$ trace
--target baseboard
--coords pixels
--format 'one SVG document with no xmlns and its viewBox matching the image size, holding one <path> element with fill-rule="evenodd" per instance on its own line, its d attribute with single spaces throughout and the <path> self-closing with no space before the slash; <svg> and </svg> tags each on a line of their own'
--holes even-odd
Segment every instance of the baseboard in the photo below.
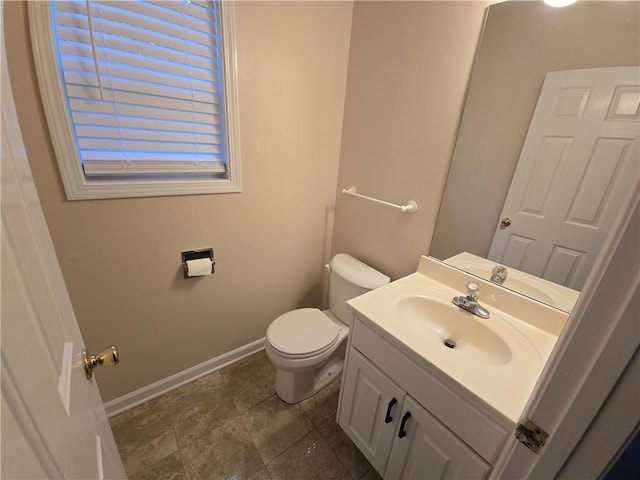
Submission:
<svg viewBox="0 0 640 480">
<path fill-rule="evenodd" d="M 108 417 L 114 416 L 166 393 L 192 381 L 259 351 L 263 349 L 265 344 L 265 337 L 251 343 L 189 368 L 149 385 L 105 403 L 105 409 Z"/>
</svg>

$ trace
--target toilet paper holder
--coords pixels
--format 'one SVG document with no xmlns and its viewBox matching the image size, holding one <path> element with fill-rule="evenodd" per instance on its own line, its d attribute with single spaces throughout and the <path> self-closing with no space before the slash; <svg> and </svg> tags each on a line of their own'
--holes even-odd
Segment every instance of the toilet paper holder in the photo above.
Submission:
<svg viewBox="0 0 640 480">
<path fill-rule="evenodd" d="M 205 258 L 208 258 L 211 262 L 211 274 L 215 273 L 214 265 L 215 266 L 213 248 L 209 248 L 207 249 L 202 249 L 185 251 L 181 252 L 183 274 L 184 278 L 198 278 L 196 277 L 188 277 L 188 270 L 187 261 Z"/>
</svg>

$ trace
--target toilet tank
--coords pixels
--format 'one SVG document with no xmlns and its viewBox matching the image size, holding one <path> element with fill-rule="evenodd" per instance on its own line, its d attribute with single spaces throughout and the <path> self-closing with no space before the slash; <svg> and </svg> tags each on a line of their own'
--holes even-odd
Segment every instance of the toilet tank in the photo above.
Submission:
<svg viewBox="0 0 640 480">
<path fill-rule="evenodd" d="M 337 318 L 351 328 L 353 323 L 353 310 L 347 305 L 347 301 L 371 290 L 389 283 L 390 278 L 355 258 L 347 254 L 336 254 L 330 262 L 329 293 L 329 305 L 330 309 Z"/>
</svg>

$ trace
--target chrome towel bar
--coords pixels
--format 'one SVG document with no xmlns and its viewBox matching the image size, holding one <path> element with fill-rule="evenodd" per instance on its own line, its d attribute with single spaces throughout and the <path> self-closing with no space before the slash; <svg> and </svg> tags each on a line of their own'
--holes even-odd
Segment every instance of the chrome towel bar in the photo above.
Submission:
<svg viewBox="0 0 640 480">
<path fill-rule="evenodd" d="M 357 193 L 356 187 L 352 185 L 348 188 L 342 190 L 342 193 L 351 196 L 360 198 L 374 202 L 383 205 L 397 209 L 404 213 L 413 213 L 417 211 L 418 207 L 417 203 L 413 200 L 408 201 L 403 205 L 399 205 L 388 202 L 367 196 Z"/>
</svg>

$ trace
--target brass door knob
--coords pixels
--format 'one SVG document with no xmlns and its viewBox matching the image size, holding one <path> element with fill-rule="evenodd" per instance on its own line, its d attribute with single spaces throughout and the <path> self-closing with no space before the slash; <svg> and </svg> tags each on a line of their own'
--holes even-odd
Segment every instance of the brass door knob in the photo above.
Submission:
<svg viewBox="0 0 640 480">
<path fill-rule="evenodd" d="M 503 227 L 508 227 L 512 224 L 512 220 L 508 217 L 506 217 L 502 219 L 500 225 Z"/>
<path fill-rule="evenodd" d="M 119 354 L 116 346 L 110 346 L 97 355 L 88 355 L 86 349 L 82 348 L 81 354 L 85 372 L 87 379 L 91 379 L 95 368 L 100 365 L 111 366 L 119 364 Z"/>
</svg>

